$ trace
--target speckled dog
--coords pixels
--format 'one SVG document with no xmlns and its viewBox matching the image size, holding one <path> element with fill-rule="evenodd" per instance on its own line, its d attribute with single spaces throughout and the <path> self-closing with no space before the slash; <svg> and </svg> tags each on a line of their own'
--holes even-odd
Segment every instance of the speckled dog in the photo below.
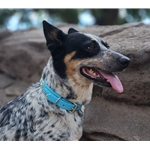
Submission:
<svg viewBox="0 0 150 150">
<path fill-rule="evenodd" d="M 113 87 L 119 93 L 123 92 L 123 87 L 118 77 L 112 74 L 111 72 L 122 71 L 128 66 L 130 59 L 109 49 L 108 44 L 103 41 L 98 37 L 94 35 L 79 32 L 72 28 L 68 29 L 68 34 L 63 33 L 62 31 L 44 21 L 43 22 L 44 34 L 47 42 L 47 46 L 51 53 L 51 56 L 42 74 L 42 80 L 33 85 L 23 94 L 3 106 L 0 110 L 0 140 L 39 140 L 79 140 L 82 135 L 82 126 L 84 114 L 84 106 L 90 102 L 92 94 L 93 84 L 101 86 Z M 52 96 L 55 101 L 50 101 L 53 100 L 48 96 Z M 66 107 L 66 105 L 71 106 L 71 109 Z M 48 91 L 48 93 L 44 90 L 45 87 Z M 59 99 L 56 95 L 60 95 Z M 51 88 L 52 92 L 49 92 Z"/>
</svg>

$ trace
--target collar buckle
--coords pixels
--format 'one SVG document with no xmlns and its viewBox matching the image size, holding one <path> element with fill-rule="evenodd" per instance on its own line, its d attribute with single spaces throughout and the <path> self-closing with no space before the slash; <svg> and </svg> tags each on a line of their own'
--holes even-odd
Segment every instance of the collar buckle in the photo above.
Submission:
<svg viewBox="0 0 150 150">
<path fill-rule="evenodd" d="M 72 115 L 76 110 L 78 106 L 76 103 L 72 103 L 75 105 L 72 109 L 72 110 L 69 111 Z"/>
<path fill-rule="evenodd" d="M 61 108 L 65 109 L 66 110 L 70 113 L 74 113 L 76 110 L 80 110 L 82 106 L 82 105 L 77 104 L 69 101 L 61 97 L 50 88 L 45 82 L 43 78 L 42 77 L 40 81 L 40 85 L 41 87 L 43 92 L 44 92 L 47 99 L 48 100 L 54 104 L 60 107 Z"/>
</svg>

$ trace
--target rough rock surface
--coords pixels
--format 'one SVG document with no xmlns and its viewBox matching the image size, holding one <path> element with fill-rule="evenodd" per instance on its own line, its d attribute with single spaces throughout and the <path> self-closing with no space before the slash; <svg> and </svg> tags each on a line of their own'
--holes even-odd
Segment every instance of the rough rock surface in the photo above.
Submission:
<svg viewBox="0 0 150 150">
<path fill-rule="evenodd" d="M 150 26 L 139 23 L 127 24 L 119 26 L 97 26 L 82 28 L 80 28 L 75 25 L 64 24 L 58 26 L 66 33 L 69 27 L 73 27 L 81 31 L 91 33 L 100 36 L 109 43 L 111 49 L 130 57 L 131 62 L 128 68 L 124 71 L 117 74 L 121 80 L 124 86 L 124 94 L 117 94 L 113 89 L 95 86 L 94 89 L 93 98 L 90 104 L 86 106 L 85 113 L 85 118 L 83 126 L 84 130 L 82 140 L 150 140 L 150 95 L 149 97 L 150 89 Z M 43 69 L 47 62 L 50 55 L 49 51 L 46 48 L 42 29 L 31 29 L 26 31 L 8 32 L 10 31 L 0 30 L 0 106 L 22 93 L 33 83 L 37 82 L 40 78 Z"/>
</svg>

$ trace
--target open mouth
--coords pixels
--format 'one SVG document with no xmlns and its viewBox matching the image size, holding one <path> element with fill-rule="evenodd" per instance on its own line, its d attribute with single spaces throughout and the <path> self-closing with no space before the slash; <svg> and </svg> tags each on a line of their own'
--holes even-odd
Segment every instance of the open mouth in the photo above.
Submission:
<svg viewBox="0 0 150 150">
<path fill-rule="evenodd" d="M 123 91 L 123 87 L 121 82 L 117 76 L 112 74 L 113 73 L 107 73 L 97 68 L 91 67 L 82 67 L 80 70 L 81 74 L 85 77 L 89 79 L 94 81 L 94 82 L 103 86 L 110 87 L 111 87 L 116 91 L 119 93 L 122 93 Z"/>
</svg>

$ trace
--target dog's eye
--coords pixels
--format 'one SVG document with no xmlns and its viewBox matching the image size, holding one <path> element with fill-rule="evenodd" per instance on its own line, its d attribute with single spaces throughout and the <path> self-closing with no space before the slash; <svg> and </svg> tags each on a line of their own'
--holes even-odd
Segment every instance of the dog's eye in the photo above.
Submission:
<svg viewBox="0 0 150 150">
<path fill-rule="evenodd" d="M 96 47 L 96 43 L 94 42 L 86 48 L 88 49 L 86 50 L 90 51 L 94 50 Z"/>
</svg>

